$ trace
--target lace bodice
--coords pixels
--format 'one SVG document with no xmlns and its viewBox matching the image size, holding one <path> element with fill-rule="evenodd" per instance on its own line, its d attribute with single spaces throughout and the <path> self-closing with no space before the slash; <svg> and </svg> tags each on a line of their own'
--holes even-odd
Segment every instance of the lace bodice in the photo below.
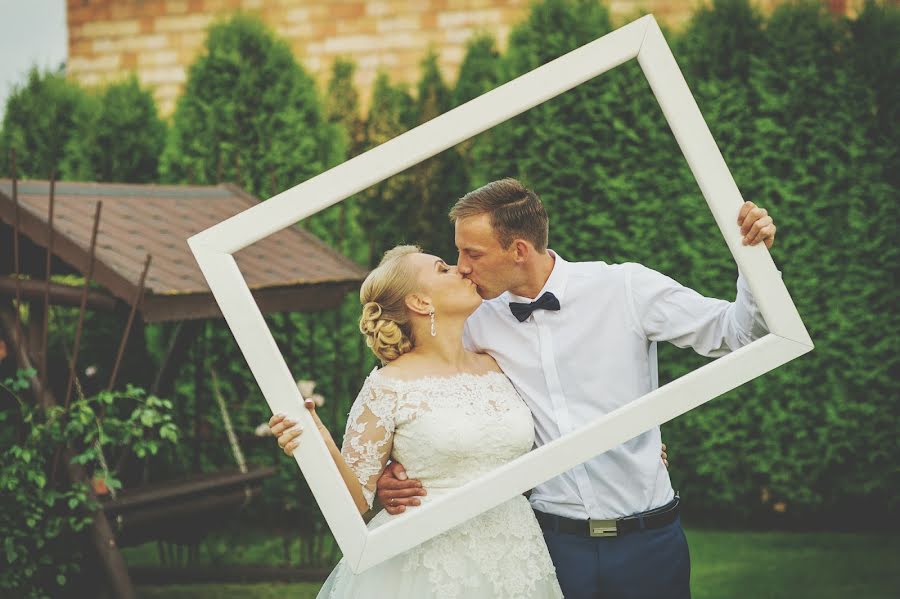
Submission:
<svg viewBox="0 0 900 599">
<path fill-rule="evenodd" d="M 378 478 L 389 457 L 403 464 L 409 476 L 420 480 L 429 494 L 421 499 L 426 503 L 531 450 L 534 440 L 533 416 L 504 374 L 497 372 L 478 375 L 467 374 L 402 381 L 372 371 L 350 411 L 342 449 L 343 458 L 357 476 L 371 507 Z M 543 536 L 527 499 L 520 495 L 356 576 L 341 562 L 321 590 L 319 598 L 338 599 L 393 597 L 401 599 L 557 599 L 563 598 Z M 370 530 L 404 514 L 393 516 L 382 510 L 368 524 Z"/>
<path fill-rule="evenodd" d="M 495 372 L 478 375 L 463 373 L 447 377 L 428 377 L 405 381 L 385 376 L 374 370 L 366 380 L 350 412 L 342 449 L 344 460 L 357 475 L 370 508 L 373 501 L 377 479 L 389 457 L 403 464 L 409 476 L 420 480 L 430 494 L 453 489 L 529 451 L 533 445 L 533 423 L 531 413 L 504 374 Z"/>
</svg>

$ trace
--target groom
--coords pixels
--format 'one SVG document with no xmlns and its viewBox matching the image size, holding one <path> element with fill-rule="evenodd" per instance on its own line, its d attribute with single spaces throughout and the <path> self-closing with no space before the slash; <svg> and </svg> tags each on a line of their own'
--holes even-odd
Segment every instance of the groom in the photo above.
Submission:
<svg viewBox="0 0 900 599">
<path fill-rule="evenodd" d="M 485 301 L 466 323 L 467 348 L 492 354 L 534 414 L 536 444 L 541 446 L 657 388 L 656 342 L 666 341 L 711 357 L 723 356 L 768 332 L 746 283 L 739 274 L 735 302 L 706 298 L 659 273 L 636 263 L 568 262 L 548 248 L 548 217 L 538 196 L 514 179 L 503 179 L 468 193 L 452 209 L 459 271 L 474 282 Z M 690 597 L 690 561 L 687 543 L 679 520 L 680 500 L 659 457 L 660 431 L 657 427 L 536 487 L 529 498 L 542 529 L 566 599 L 597 598 L 673 599 Z M 377 496 L 391 514 L 418 503 L 416 496 L 424 493 L 417 481 L 407 477 L 400 463 L 389 466 L 378 481 Z M 772 246 L 776 226 L 764 210 L 747 201 L 735 216 L 746 244 Z"/>
</svg>

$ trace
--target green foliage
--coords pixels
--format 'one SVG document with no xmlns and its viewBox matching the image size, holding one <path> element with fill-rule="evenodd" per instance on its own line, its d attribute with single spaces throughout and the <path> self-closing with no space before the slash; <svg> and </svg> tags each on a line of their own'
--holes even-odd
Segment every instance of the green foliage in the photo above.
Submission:
<svg viewBox="0 0 900 599">
<path fill-rule="evenodd" d="M 884 147 L 889 182 L 896 188 L 900 187 L 900 100 L 900 78 L 895 76 L 900 70 L 900 7 L 895 3 L 866 0 L 864 7 L 855 21 L 849 24 L 853 38 L 848 50 L 855 71 L 874 93 L 876 117 L 878 125 L 873 144 Z"/>
<path fill-rule="evenodd" d="M 141 88 L 136 77 L 133 75 L 123 81 L 109 85 L 99 95 L 99 109 L 82 128 L 82 134 L 73 141 L 65 169 L 68 178 L 87 181 L 147 183 L 158 181 L 158 161 L 165 143 L 166 125 L 159 117 L 152 94 L 147 90 Z"/>
<path fill-rule="evenodd" d="M 77 85 L 66 80 L 62 72 L 43 72 L 35 67 L 29 72 L 28 79 L 24 86 L 14 89 L 7 101 L 0 137 L 0 172 L 4 176 L 11 176 L 9 158 L 11 149 L 16 150 L 17 174 L 20 178 L 49 179 L 54 172 L 59 179 L 71 176 L 64 165 L 65 159 L 76 151 L 73 147 L 85 133 L 85 127 L 97 110 L 97 100 L 87 94 Z"/>
<path fill-rule="evenodd" d="M 368 264 L 374 268 L 384 251 L 401 242 L 413 242 L 409 238 L 408 209 L 416 200 L 414 178 L 409 170 L 400 173 L 365 190 L 361 195 L 362 200 L 359 221 L 369 243 Z M 374 85 L 365 134 L 365 149 L 370 149 L 388 141 L 408 130 L 414 121 L 413 99 L 406 89 L 391 83 L 387 74 L 381 71 L 377 77 Z"/>
<path fill-rule="evenodd" d="M 68 596 L 72 594 L 71 581 L 82 574 L 80 565 L 86 556 L 82 548 L 87 541 L 85 530 L 92 522 L 94 511 L 99 507 L 90 489 L 82 483 L 69 483 L 61 459 L 57 474 L 52 472 L 61 448 L 68 448 L 71 462 L 104 479 L 105 485 L 113 490 L 122 487 L 115 473 L 104 469 L 104 453 L 108 455 L 112 448 L 125 448 L 140 457 L 156 454 L 163 446 L 178 443 L 178 431 L 172 420 L 172 402 L 147 395 L 143 390 L 130 386 L 123 392 L 103 392 L 90 398 L 79 397 L 71 403 L 68 413 L 59 405 L 43 413 L 21 400 L 18 395 L 28 389 L 35 371 L 17 371 L 16 376 L 3 382 L 2 389 L 18 406 L 18 410 L 0 411 L 3 428 L 0 467 L 0 536 L 3 540 L 2 567 L 0 571 L 0 595 L 35 598 Z M 125 409 L 125 416 L 120 418 L 110 413 Z"/>
<path fill-rule="evenodd" d="M 448 225 L 447 215 L 454 202 L 469 190 L 467 167 L 459 150 L 454 147 L 416 165 L 410 169 L 414 179 L 415 201 L 406 207 L 410 214 L 407 231 L 413 236 L 415 242 L 427 252 L 440 256 L 451 262 L 456 253 L 451 226 Z M 415 106 L 416 124 L 422 124 L 450 110 L 451 91 L 442 78 L 438 64 L 438 55 L 431 51 L 422 63 L 422 69 Z"/>
<path fill-rule="evenodd" d="M 17 154 L 17 171 L 20 178 L 48 179 L 54 171 L 58 179 L 90 181 L 147 183 L 157 181 L 157 163 L 163 148 L 166 126 L 159 117 L 151 93 L 141 88 L 134 76 L 89 93 L 76 84 L 66 80 L 62 73 L 43 73 L 34 68 L 29 74 L 27 83 L 9 96 L 0 139 L 0 173 L 10 176 L 9 151 L 14 148 Z"/>
<path fill-rule="evenodd" d="M 354 157 L 363 151 L 365 146 L 365 123 L 360 114 L 359 95 L 352 83 L 356 67 L 354 63 L 346 59 L 339 59 L 334 62 L 325 97 L 325 110 L 328 121 L 341 136 L 340 146 L 346 149 L 346 158 Z M 368 244 L 359 226 L 360 197 L 354 196 L 307 219 L 304 224 L 312 233 L 329 244 L 335 249 L 359 263 L 366 263 Z"/>
<path fill-rule="evenodd" d="M 817 3 L 798 3 L 779 7 L 762 30 L 730 2 L 717 16 L 719 29 L 740 29 L 761 48 L 750 63 L 699 81 L 698 101 L 745 197 L 768 207 L 780 228 L 774 254 L 817 348 L 808 355 L 666 426 L 671 444 L 686 449 L 684 468 L 676 467 L 673 477 L 702 509 L 750 514 L 767 512 L 781 502 L 793 518 L 812 519 L 843 510 L 879 515 L 898 509 L 894 493 L 898 471 L 889 458 L 897 388 L 890 374 L 897 366 L 895 346 L 897 290 L 890 280 L 897 269 L 897 250 L 893 242 L 897 218 L 884 149 L 879 146 L 873 94 L 852 64 L 852 43 L 847 22 L 833 18 Z M 689 361 L 665 369 L 670 376 L 688 369 Z M 728 57 L 741 49 L 736 45 L 719 49 Z"/>
<path fill-rule="evenodd" d="M 758 9 L 745 0 L 714 0 L 710 5 L 702 6 L 694 14 L 682 35 L 676 40 L 678 60 L 682 67 L 686 66 L 695 80 L 704 81 L 711 79 L 732 81 L 737 85 L 747 79 L 765 47 L 763 29 L 764 19 Z"/>
<path fill-rule="evenodd" d="M 326 95 L 325 109 L 329 123 L 337 123 L 341 125 L 346 136 L 347 140 L 344 145 L 347 149 L 347 153 L 351 157 L 360 153 L 364 144 L 365 136 L 365 123 L 360 114 L 359 95 L 353 84 L 353 78 L 356 68 L 356 64 L 347 59 L 339 58 L 333 64 Z"/>
<path fill-rule="evenodd" d="M 451 105 L 455 107 L 463 104 L 495 88 L 502 77 L 500 56 L 495 39 L 492 35 L 484 33 L 472 37 L 466 44 L 466 53 L 460 69 L 456 85 L 453 91 Z"/>
<path fill-rule="evenodd" d="M 469 101 L 497 87 L 503 78 L 501 56 L 497 49 L 496 40 L 490 35 L 485 33 L 473 36 L 467 43 L 466 52 L 452 96 L 452 107 L 456 107 Z M 473 138 L 459 144 L 456 149 L 460 152 L 466 164 L 471 171 L 473 161 L 472 152 L 475 142 Z M 492 128 L 478 136 L 483 146 L 491 146 L 493 142 L 489 140 L 496 130 Z M 463 193 L 470 190 L 466 189 Z"/>
<path fill-rule="evenodd" d="M 313 80 L 295 60 L 287 43 L 277 38 L 257 19 L 240 15 L 210 28 L 204 52 L 190 68 L 185 92 L 178 102 L 160 168 L 162 177 L 167 181 L 203 184 L 232 181 L 252 194 L 265 197 L 297 184 L 335 164 L 344 153 L 333 126 L 327 123 Z"/>
</svg>

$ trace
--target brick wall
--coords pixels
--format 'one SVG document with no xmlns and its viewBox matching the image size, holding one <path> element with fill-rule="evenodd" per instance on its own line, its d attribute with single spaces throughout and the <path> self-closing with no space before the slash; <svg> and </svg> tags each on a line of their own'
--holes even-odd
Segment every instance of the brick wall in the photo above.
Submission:
<svg viewBox="0 0 900 599">
<path fill-rule="evenodd" d="M 68 75 L 86 85 L 98 85 L 136 71 L 141 82 L 152 89 L 163 115 L 171 114 L 186 78 L 186 70 L 202 48 L 209 24 L 238 10 L 257 15 L 291 44 L 297 58 L 323 83 L 333 61 L 338 55 L 352 58 L 358 66 L 356 81 L 365 102 L 379 68 L 387 69 L 395 81 L 416 82 L 419 63 L 431 45 L 439 50 L 444 76 L 453 81 L 463 57 L 465 42 L 475 31 L 488 30 L 503 44 L 512 25 L 524 18 L 531 0 L 66 0 L 69 37 Z M 700 0 L 611 0 L 609 6 L 615 22 L 626 22 L 643 8 L 675 28 L 689 16 L 692 6 Z M 763 0 L 764 7 L 778 0 Z"/>
</svg>

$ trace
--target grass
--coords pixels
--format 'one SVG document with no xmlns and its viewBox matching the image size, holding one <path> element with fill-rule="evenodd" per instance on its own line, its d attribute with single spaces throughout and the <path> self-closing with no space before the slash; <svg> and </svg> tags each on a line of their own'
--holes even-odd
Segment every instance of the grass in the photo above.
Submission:
<svg viewBox="0 0 900 599">
<path fill-rule="evenodd" d="M 321 585 L 308 583 L 290 584 L 270 584 L 226 584 L 180 585 L 149 587 L 138 587 L 138 593 L 139 599 L 285 599 L 314 599 Z"/>
<path fill-rule="evenodd" d="M 729 532 L 688 529 L 687 533 L 692 559 L 692 590 L 694 599 L 742 598 L 765 599 L 796 599 L 805 598 L 828 599 L 846 598 L 869 599 L 892 599 L 900 596 L 900 543 L 895 535 L 885 534 L 748 532 Z"/>
<path fill-rule="evenodd" d="M 900 541 L 892 534 L 749 532 L 731 532 L 689 528 L 687 532 L 692 558 L 692 587 L 694 599 L 844 599 L 892 599 L 900 595 Z M 270 599 L 287 597 L 302 599 L 315 597 L 319 584 L 271 584 L 216 584 L 139 587 L 139 596 L 143 599 Z M 277 564 L 281 561 L 280 544 L 256 539 L 257 543 L 235 553 L 237 546 L 231 545 L 233 563 L 248 563 L 248 557 L 264 560 L 255 563 Z M 126 551 L 126 559 L 147 564 L 150 554 L 155 555 L 155 547 L 151 552 L 141 547 Z"/>
</svg>

